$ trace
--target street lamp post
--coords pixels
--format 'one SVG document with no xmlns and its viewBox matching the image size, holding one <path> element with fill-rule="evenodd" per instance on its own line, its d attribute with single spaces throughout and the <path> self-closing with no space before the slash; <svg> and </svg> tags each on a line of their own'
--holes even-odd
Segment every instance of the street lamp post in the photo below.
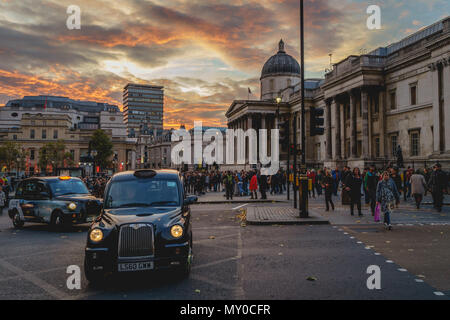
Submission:
<svg viewBox="0 0 450 320">
<path fill-rule="evenodd" d="M 300 44 L 301 50 L 300 54 L 301 58 L 301 122 L 302 120 L 301 129 L 301 163 L 300 190 L 300 202 L 299 209 L 301 218 L 308 218 L 308 181 L 306 173 L 306 155 L 305 118 L 305 91 L 304 86 L 305 82 L 304 75 L 304 15 L 303 0 L 300 0 Z"/>
</svg>

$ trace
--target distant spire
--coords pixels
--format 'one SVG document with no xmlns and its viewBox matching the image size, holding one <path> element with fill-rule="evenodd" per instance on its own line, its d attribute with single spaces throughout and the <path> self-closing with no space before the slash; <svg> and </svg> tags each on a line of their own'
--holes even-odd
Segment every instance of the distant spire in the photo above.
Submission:
<svg viewBox="0 0 450 320">
<path fill-rule="evenodd" d="M 279 43 L 279 52 L 285 52 L 284 47 L 284 43 L 282 39 L 281 39 Z"/>
</svg>

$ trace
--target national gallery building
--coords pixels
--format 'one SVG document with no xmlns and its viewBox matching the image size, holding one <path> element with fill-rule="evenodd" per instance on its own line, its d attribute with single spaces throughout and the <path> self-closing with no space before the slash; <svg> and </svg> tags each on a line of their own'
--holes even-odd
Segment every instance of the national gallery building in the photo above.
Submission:
<svg viewBox="0 0 450 320">
<path fill-rule="evenodd" d="M 397 42 L 362 55 L 352 55 L 337 63 L 325 75 L 324 79 L 305 79 L 306 139 L 306 159 L 308 167 L 363 167 L 374 164 L 381 168 L 391 162 L 395 164 L 397 147 L 401 146 L 405 167 L 409 166 L 417 168 L 431 165 L 438 160 L 446 169 L 450 169 L 450 16 Z M 294 140 L 292 124 L 296 120 L 298 149 L 302 149 L 301 142 L 301 128 L 300 65 L 294 58 L 285 52 L 284 43 L 280 40 L 278 52 L 265 63 L 261 75 L 261 100 L 234 100 L 226 113 L 228 128 L 237 129 L 275 129 L 281 121 L 290 120 L 291 144 Z M 311 107 L 324 108 L 325 134 L 320 136 L 309 136 L 309 111 Z M 287 150 L 280 150 L 280 161 L 282 168 L 287 166 Z M 249 168 L 249 164 L 234 167 L 234 169 Z"/>
</svg>

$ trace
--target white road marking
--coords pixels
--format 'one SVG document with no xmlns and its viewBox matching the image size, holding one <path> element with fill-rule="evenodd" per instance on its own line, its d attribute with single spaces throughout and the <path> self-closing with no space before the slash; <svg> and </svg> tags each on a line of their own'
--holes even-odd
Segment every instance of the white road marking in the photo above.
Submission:
<svg viewBox="0 0 450 320">
<path fill-rule="evenodd" d="M 398 271 L 405 272 L 407 272 L 407 269 L 401 268 L 399 268 Z"/>
<path fill-rule="evenodd" d="M 386 263 L 393 263 L 393 261 L 391 260 L 386 260 Z"/>
<path fill-rule="evenodd" d="M 415 279 L 415 281 L 419 283 L 423 283 L 425 281 L 421 279 Z"/>
<path fill-rule="evenodd" d="M 55 287 L 31 273 L 23 270 L 0 258 L 0 265 L 3 267 L 29 281 L 43 290 L 53 297 L 57 299 L 74 299 L 74 297 L 69 296 L 69 295 Z"/>
<path fill-rule="evenodd" d="M 232 208 L 232 210 L 236 210 L 240 208 L 248 205 L 250 203 L 245 203 L 247 204 L 244 204 L 234 208 Z"/>
<path fill-rule="evenodd" d="M 437 296 L 444 296 L 444 293 L 438 291 L 433 293 L 436 295 Z"/>
<path fill-rule="evenodd" d="M 357 241 L 358 244 L 362 244 L 362 242 L 361 241 Z"/>
<path fill-rule="evenodd" d="M 374 254 L 378 256 L 379 255 L 381 254 L 377 252 L 375 253 Z"/>
</svg>

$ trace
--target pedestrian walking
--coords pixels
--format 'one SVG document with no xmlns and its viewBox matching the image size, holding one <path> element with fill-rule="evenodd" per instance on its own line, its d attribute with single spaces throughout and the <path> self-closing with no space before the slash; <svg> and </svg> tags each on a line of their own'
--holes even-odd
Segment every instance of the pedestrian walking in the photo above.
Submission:
<svg viewBox="0 0 450 320">
<path fill-rule="evenodd" d="M 0 185 L 0 215 L 2 215 L 4 207 L 5 207 L 6 201 L 6 197 L 4 191 L 3 193 L 3 189 Z"/>
<path fill-rule="evenodd" d="M 372 215 L 373 217 L 375 213 L 376 201 L 376 191 L 379 180 L 379 178 L 376 173 L 376 170 L 374 166 L 371 166 L 366 174 L 364 178 L 364 188 L 366 192 L 367 196 L 369 200 Z"/>
<path fill-rule="evenodd" d="M 390 175 L 387 171 L 382 174 L 382 180 L 378 182 L 376 194 L 377 205 L 380 204 L 380 208 L 384 215 L 384 222 L 386 226 L 389 230 L 392 230 L 391 221 L 391 214 L 395 204 L 398 204 L 400 195 L 396 185 L 392 178 L 390 178 Z"/>
<path fill-rule="evenodd" d="M 414 197 L 416 205 L 416 208 L 419 209 L 426 189 L 426 183 L 425 178 L 422 174 L 421 175 L 419 170 L 418 170 L 413 174 L 412 174 L 410 178 L 411 192 L 413 197 Z"/>
<path fill-rule="evenodd" d="M 249 187 L 251 195 L 251 199 L 258 199 L 257 194 L 258 185 L 257 176 L 256 172 L 255 172 L 252 177 L 250 181 L 250 187 Z"/>
<path fill-rule="evenodd" d="M 356 204 L 358 211 L 358 215 L 362 217 L 361 206 L 361 195 L 362 177 L 359 168 L 355 167 L 352 173 L 348 175 L 347 176 L 345 183 L 346 189 L 350 194 L 350 200 L 351 214 L 353 217 L 354 213 L 354 207 Z"/>
<path fill-rule="evenodd" d="M 325 191 L 325 195 L 326 211 L 329 211 L 329 206 L 331 205 L 332 210 L 334 211 L 335 207 L 333 201 L 332 202 L 332 197 L 334 189 L 334 181 L 332 177 L 330 172 L 328 170 L 325 172 L 325 176 L 322 180 L 322 186 Z"/>
<path fill-rule="evenodd" d="M 226 193 L 226 199 L 229 200 L 233 200 L 233 194 L 234 182 L 234 178 L 230 171 L 228 171 L 223 180 L 223 183 L 225 187 Z"/>
<path fill-rule="evenodd" d="M 433 167 L 433 171 L 431 175 L 430 180 L 428 183 L 428 187 L 431 191 L 433 199 L 434 208 L 436 208 L 438 212 L 442 212 L 442 207 L 444 191 L 447 191 L 448 182 L 448 178 L 445 172 L 441 171 L 441 163 L 436 163 Z"/>
</svg>

